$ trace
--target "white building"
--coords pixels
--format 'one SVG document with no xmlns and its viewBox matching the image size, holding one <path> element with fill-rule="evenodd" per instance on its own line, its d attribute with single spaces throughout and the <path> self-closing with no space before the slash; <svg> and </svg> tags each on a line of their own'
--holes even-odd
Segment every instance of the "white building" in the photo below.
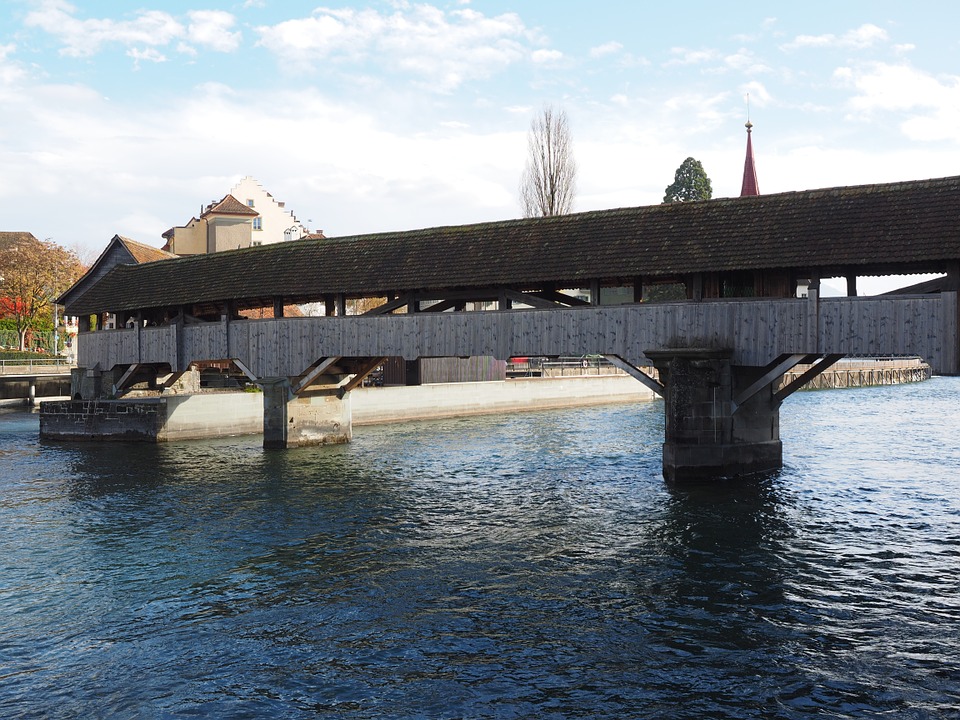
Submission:
<svg viewBox="0 0 960 720">
<path fill-rule="evenodd" d="M 259 245 L 299 239 L 310 232 L 308 228 L 296 218 L 292 211 L 285 209 L 285 202 L 279 202 L 252 177 L 246 176 L 228 193 L 259 214 L 253 221 L 251 245 Z"/>
<path fill-rule="evenodd" d="M 162 249 L 181 256 L 203 254 L 298 239 L 311 234 L 308 228 L 297 219 L 292 212 L 285 208 L 285 203 L 276 201 L 254 178 L 246 176 L 222 200 L 212 202 L 202 211 L 200 216 L 191 218 L 185 225 L 171 228 L 162 234 L 166 243 Z M 322 232 L 311 235 L 322 237 Z"/>
</svg>

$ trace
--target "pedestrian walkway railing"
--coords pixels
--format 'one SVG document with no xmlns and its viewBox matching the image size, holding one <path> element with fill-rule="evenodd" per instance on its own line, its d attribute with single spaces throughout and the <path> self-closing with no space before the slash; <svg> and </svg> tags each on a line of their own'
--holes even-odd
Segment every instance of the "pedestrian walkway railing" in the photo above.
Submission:
<svg viewBox="0 0 960 720">
<path fill-rule="evenodd" d="M 39 357 L 34 358 L 22 358 L 7 360 L 0 360 L 0 374 L 66 373 L 76 365 L 66 358 L 60 357 Z"/>
</svg>

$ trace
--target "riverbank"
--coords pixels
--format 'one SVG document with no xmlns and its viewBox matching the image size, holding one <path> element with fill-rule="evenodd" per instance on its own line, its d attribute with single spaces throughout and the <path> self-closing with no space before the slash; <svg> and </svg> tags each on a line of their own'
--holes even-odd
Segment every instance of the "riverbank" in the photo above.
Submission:
<svg viewBox="0 0 960 720">
<path fill-rule="evenodd" d="M 351 408 L 354 425 L 366 425 L 414 420 L 515 412 L 654 400 L 655 394 L 632 377 L 622 374 L 572 377 L 516 378 L 504 381 L 405 386 L 359 388 L 351 392 Z"/>
</svg>

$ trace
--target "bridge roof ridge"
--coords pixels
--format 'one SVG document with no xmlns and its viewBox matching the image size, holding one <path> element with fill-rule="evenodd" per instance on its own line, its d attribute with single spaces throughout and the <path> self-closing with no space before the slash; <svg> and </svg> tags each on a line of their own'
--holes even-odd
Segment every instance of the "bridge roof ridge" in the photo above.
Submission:
<svg viewBox="0 0 960 720">
<path fill-rule="evenodd" d="M 491 287 L 538 288 L 550 283 L 574 288 L 593 280 L 609 281 L 677 276 L 686 273 L 768 269 L 859 268 L 861 274 L 884 274 L 893 266 L 926 267 L 960 259 L 960 176 L 945 178 L 820 189 L 677 204 L 605 209 L 549 218 L 518 219 L 329 238 L 301 240 L 133 266 L 117 266 L 86 291 L 67 312 L 81 314 L 247 298 L 283 298 L 300 303 L 336 292 L 356 296 L 374 296 L 394 292 Z"/>
</svg>

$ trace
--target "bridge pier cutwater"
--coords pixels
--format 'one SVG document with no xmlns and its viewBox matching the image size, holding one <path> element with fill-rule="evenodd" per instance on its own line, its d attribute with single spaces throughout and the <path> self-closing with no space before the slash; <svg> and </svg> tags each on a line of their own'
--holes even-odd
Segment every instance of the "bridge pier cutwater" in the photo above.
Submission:
<svg viewBox="0 0 960 720">
<path fill-rule="evenodd" d="M 289 378 L 265 378 L 260 381 L 263 392 L 263 448 L 287 448 L 346 443 L 352 439 L 352 424 L 349 391 L 343 391 L 340 376 L 323 376 L 332 380 L 331 384 L 325 387 L 314 386 L 298 395 L 293 394 L 293 387 Z"/>
<path fill-rule="evenodd" d="M 664 477 L 669 481 L 694 481 L 725 476 L 734 476 L 773 471 L 782 467 L 782 445 L 779 435 L 779 402 L 774 393 L 774 381 L 763 378 L 763 368 L 731 365 L 731 351 L 693 348 L 654 350 L 647 353 L 657 369 L 665 390 L 664 396 L 665 438 L 662 457 Z M 753 393 L 737 402 L 740 393 L 757 383 L 758 377 L 760 381 Z"/>
</svg>

